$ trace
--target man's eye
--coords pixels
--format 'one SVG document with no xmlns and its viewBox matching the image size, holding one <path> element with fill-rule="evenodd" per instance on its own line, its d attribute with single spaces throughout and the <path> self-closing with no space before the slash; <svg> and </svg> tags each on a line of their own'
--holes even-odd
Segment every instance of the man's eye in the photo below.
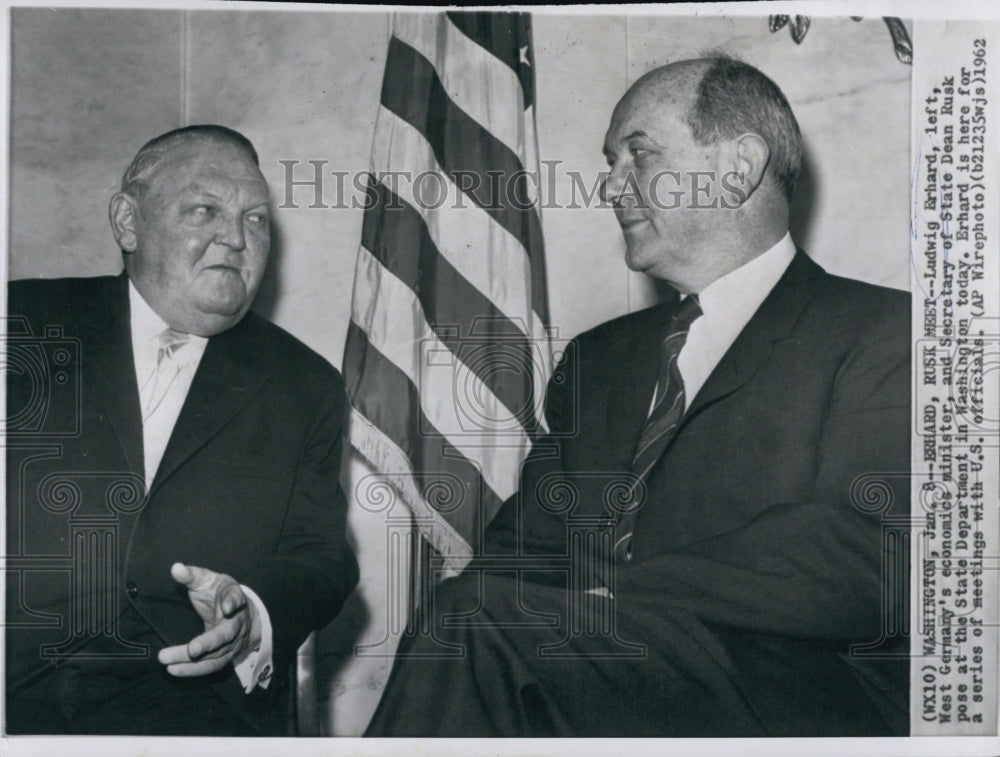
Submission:
<svg viewBox="0 0 1000 757">
<path fill-rule="evenodd" d="M 192 208 L 191 211 L 193 215 L 203 217 L 209 217 L 214 214 L 214 207 L 207 205 L 197 205 Z"/>
<path fill-rule="evenodd" d="M 648 154 L 648 149 L 640 147 L 631 147 L 629 151 L 633 158 L 640 158 Z"/>
<path fill-rule="evenodd" d="M 268 215 L 261 213 L 251 213 L 246 216 L 247 220 L 252 223 L 258 225 L 266 225 L 268 220 Z"/>
</svg>

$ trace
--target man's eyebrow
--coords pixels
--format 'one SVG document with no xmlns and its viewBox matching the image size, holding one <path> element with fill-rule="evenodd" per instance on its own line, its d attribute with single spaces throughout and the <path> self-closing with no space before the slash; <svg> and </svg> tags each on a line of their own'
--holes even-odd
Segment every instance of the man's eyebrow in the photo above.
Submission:
<svg viewBox="0 0 1000 757">
<path fill-rule="evenodd" d="M 623 141 L 627 141 L 636 138 L 648 138 L 648 134 L 641 130 L 637 130 L 623 137 Z"/>
<path fill-rule="evenodd" d="M 617 140 L 621 142 L 627 142 L 636 138 L 649 138 L 647 133 L 642 130 L 637 130 Z M 614 153 L 613 149 L 606 144 L 601 148 L 604 155 L 609 156 Z"/>
<path fill-rule="evenodd" d="M 219 200 L 223 199 L 220 195 L 209 189 L 196 183 L 193 183 L 187 186 L 187 191 L 201 196 L 210 198 L 215 200 Z"/>
</svg>

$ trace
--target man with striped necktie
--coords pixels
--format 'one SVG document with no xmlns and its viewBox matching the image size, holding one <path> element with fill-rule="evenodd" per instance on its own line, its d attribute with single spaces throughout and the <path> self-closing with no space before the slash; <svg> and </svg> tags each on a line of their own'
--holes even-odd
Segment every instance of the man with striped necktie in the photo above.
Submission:
<svg viewBox="0 0 1000 757">
<path fill-rule="evenodd" d="M 909 492 L 909 303 L 907 294 L 829 275 L 795 246 L 789 235 L 789 206 L 803 157 L 798 125 L 784 95 L 770 79 L 750 65 L 722 56 L 674 63 L 646 74 L 625 94 L 613 113 L 604 148 L 611 171 L 604 187 L 626 238 L 628 267 L 668 282 L 677 294 L 663 305 L 615 319 L 576 338 L 550 383 L 545 408 L 551 435 L 537 442 L 522 471 L 520 490 L 501 510 L 487 531 L 484 552 L 459 576 L 441 584 L 430 599 L 434 628 L 405 638 L 369 734 L 429 736 L 730 736 L 904 735 L 908 732 L 908 640 L 898 624 L 906 612 L 907 551 L 885 535 L 889 523 L 907 520 Z M 900 566 L 904 581 L 886 581 Z"/>
<path fill-rule="evenodd" d="M 24 357 L 49 354 L 46 374 L 8 371 L 6 711 L 8 733 L 82 734 L 231 735 L 284 734 L 289 664 L 308 633 L 331 620 L 357 581 L 357 564 L 346 539 L 346 504 L 339 483 L 344 392 L 341 376 L 326 361 L 284 331 L 248 311 L 263 277 L 270 246 L 269 194 L 254 148 L 244 136 L 219 125 L 178 128 L 145 144 L 133 159 L 109 207 L 113 232 L 124 257 L 125 272 L 116 277 L 11 282 L 8 309 Z M 19 412 L 41 397 L 38 422 Z"/>
</svg>

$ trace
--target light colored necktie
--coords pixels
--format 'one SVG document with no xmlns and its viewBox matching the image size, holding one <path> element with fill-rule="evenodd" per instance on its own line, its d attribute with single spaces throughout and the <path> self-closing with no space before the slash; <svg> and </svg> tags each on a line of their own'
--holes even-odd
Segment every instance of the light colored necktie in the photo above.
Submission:
<svg viewBox="0 0 1000 757">
<path fill-rule="evenodd" d="M 167 328 L 157 336 L 157 362 L 156 369 L 146 382 L 140 393 L 140 402 L 144 424 L 148 421 L 163 401 L 170 387 L 185 363 L 183 356 L 178 355 L 190 341 L 190 335 Z"/>
</svg>

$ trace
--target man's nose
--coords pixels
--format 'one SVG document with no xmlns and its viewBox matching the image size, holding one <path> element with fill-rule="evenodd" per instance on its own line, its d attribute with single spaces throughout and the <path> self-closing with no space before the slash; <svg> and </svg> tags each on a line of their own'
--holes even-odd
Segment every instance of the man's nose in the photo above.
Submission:
<svg viewBox="0 0 1000 757">
<path fill-rule="evenodd" d="M 241 250 L 245 248 L 245 235 L 243 227 L 243 220 L 241 216 L 231 216 L 220 220 L 220 226 L 217 232 L 216 238 L 216 242 L 226 246 L 234 250 Z"/>
<path fill-rule="evenodd" d="M 612 166 L 603 179 L 600 186 L 600 197 L 603 202 L 607 202 L 617 206 L 620 202 L 621 195 L 625 184 L 625 178 L 626 172 L 624 168 Z"/>
</svg>

